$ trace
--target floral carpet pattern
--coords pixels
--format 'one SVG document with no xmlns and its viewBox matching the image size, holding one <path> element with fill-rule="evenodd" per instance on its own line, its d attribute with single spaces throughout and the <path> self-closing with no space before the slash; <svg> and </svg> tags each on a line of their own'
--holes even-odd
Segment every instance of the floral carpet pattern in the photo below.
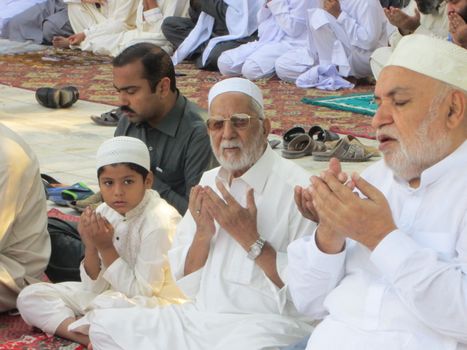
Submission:
<svg viewBox="0 0 467 350">
<path fill-rule="evenodd" d="M 111 58 L 106 56 L 96 56 L 91 53 L 72 50 L 62 50 L 50 48 L 44 51 L 0 56 L 0 84 L 32 90 L 46 86 L 54 87 L 72 85 L 79 89 L 81 99 L 89 101 L 113 105 L 118 105 L 117 96 L 113 88 Z M 271 118 L 273 133 L 281 135 L 287 129 L 295 125 L 299 125 L 307 127 L 317 124 L 340 133 L 369 138 L 374 138 L 374 131 L 371 125 L 371 118 L 363 115 L 304 104 L 300 101 L 304 97 L 313 98 L 354 93 L 367 93 L 373 91 L 373 85 L 357 85 L 355 89 L 330 92 L 313 89 L 299 89 L 292 84 L 281 81 L 276 78 L 258 80 L 256 83 L 263 89 L 266 115 Z M 224 78 L 217 72 L 210 72 L 198 70 L 191 63 L 185 63 L 177 66 L 177 85 L 183 94 L 203 107 L 207 108 L 207 94 L 210 87 L 216 82 Z"/>
</svg>

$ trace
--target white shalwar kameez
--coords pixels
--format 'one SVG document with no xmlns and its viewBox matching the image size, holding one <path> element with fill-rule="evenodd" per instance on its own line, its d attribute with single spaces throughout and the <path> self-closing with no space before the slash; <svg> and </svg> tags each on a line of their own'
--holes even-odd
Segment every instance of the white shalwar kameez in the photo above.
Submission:
<svg viewBox="0 0 467 350">
<path fill-rule="evenodd" d="M 447 40 L 449 32 L 449 23 L 446 3 L 442 1 L 436 13 L 427 15 L 420 13 L 420 25 L 412 34 L 421 34 L 441 38 Z M 370 59 L 371 68 L 374 76 L 378 76 L 385 64 L 388 60 L 394 49 L 403 36 L 397 28 L 396 28 L 389 37 L 389 47 L 382 47 L 375 50 Z M 408 15 L 413 16 L 417 7 L 417 1 L 413 0 L 402 10 Z"/>
<path fill-rule="evenodd" d="M 0 6 L 1 10 L 0 19 L 0 32 L 1 34 L 4 23 L 16 15 L 28 9 L 36 4 L 46 1 L 44 0 L 0 0 Z"/>
<path fill-rule="evenodd" d="M 139 0 L 108 0 L 98 8 L 95 4 L 89 4 L 81 3 L 80 0 L 64 0 L 68 5 L 68 16 L 74 33 L 79 33 L 83 32 L 87 37 L 95 35 L 99 33 L 119 32 L 135 28 L 136 12 Z"/>
<path fill-rule="evenodd" d="M 298 48 L 287 53 L 278 58 L 276 62 L 276 74 L 283 80 L 294 82 L 300 87 L 314 87 L 332 90 L 343 87 L 351 87 L 353 86 L 341 77 L 353 76 L 359 78 L 371 75 L 369 60 L 370 56 L 375 49 L 387 45 L 387 19 L 378 0 L 340 0 L 341 12 L 337 19 L 326 11 L 320 8 L 315 8 L 308 10 L 308 44 L 306 48 Z"/>
<path fill-rule="evenodd" d="M 313 317 L 324 318 L 312 334 L 308 344 L 307 350 L 356 350 L 367 349 L 390 350 L 467 350 L 467 147 L 467 140 L 455 152 L 422 173 L 420 187 L 410 188 L 407 182 L 395 177 L 392 171 L 382 161 L 369 168 L 361 175 L 385 195 L 398 228 L 385 237 L 373 251 L 354 241 L 347 240 L 345 251 L 331 255 L 323 253 L 317 248 L 314 235 L 292 243 L 289 248 L 289 280 L 291 293 L 299 310 Z"/>
<path fill-rule="evenodd" d="M 123 216 L 104 203 L 97 208 L 97 212 L 107 219 L 114 228 L 113 243 L 120 257 L 105 269 L 104 265 L 96 280 L 90 279 L 81 263 L 81 282 L 40 283 L 26 287 L 18 298 L 18 308 L 25 322 L 37 327 L 50 334 L 54 334 L 56 329 L 66 318 L 84 316 L 88 311 L 98 308 L 132 307 L 138 305 L 153 307 L 183 301 L 183 295 L 172 279 L 167 255 L 176 226 L 180 219 L 179 213 L 153 190 L 148 190 L 140 204 Z M 86 324 L 86 316 L 77 321 L 73 330 L 82 324 Z"/>
<path fill-rule="evenodd" d="M 164 18 L 172 16 L 182 17 L 186 17 L 188 12 L 189 0 L 159 0 L 157 8 L 144 11 L 143 1 L 141 0 L 137 8 L 136 21 L 136 29 L 126 30 L 121 27 L 107 27 L 91 32 L 80 45 L 81 50 L 86 51 L 91 51 L 97 54 L 102 54 L 116 56 L 126 48 L 137 43 L 144 42 L 150 42 L 160 47 L 170 55 L 173 51 L 173 47 L 166 39 L 161 30 L 161 26 Z"/>
<path fill-rule="evenodd" d="M 230 193 L 241 205 L 246 206 L 246 193 L 253 187 L 257 213 L 258 231 L 277 252 L 276 261 L 277 270 L 285 286 L 279 289 L 252 260 L 248 259 L 246 251 L 226 232 L 216 224 L 217 231 L 211 243 L 211 248 L 205 267 L 184 277 L 185 260 L 196 230 L 196 224 L 188 211 L 179 225 L 169 257 L 172 269 L 178 284 L 187 296 L 192 298 L 193 302 L 154 309 L 96 310 L 91 316 L 90 338 L 95 350 L 112 349 L 230 350 L 246 349 L 250 350 L 273 349 L 296 342 L 312 330 L 308 320 L 298 315 L 290 299 L 287 284 L 287 260 L 286 248 L 290 242 L 314 230 L 315 224 L 303 218 L 294 203 L 294 185 L 307 185 L 309 176 L 303 169 L 279 156 L 269 146 L 256 164 L 240 177 L 233 179 L 231 185 L 227 185 L 227 172 L 221 168 L 210 170 L 203 175 L 199 185 L 209 186 L 220 195 L 215 184 L 216 179 L 223 181 Z"/>
<path fill-rule="evenodd" d="M 246 78 L 252 80 L 274 75 L 274 68 L 276 59 L 282 54 L 296 47 L 301 47 L 306 45 L 306 10 L 312 7 L 312 1 L 306 0 L 272 0 L 262 6 L 258 13 L 258 33 L 259 39 L 253 42 L 247 43 L 242 45 L 237 48 L 223 52 L 218 60 L 218 65 L 220 72 L 224 75 L 242 75 Z"/>
</svg>

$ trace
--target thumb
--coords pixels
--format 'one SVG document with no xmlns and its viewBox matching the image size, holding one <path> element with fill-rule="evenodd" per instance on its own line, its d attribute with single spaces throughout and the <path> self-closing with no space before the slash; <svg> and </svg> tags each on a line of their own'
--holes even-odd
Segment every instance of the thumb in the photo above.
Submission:
<svg viewBox="0 0 467 350">
<path fill-rule="evenodd" d="M 247 192 L 247 208 L 250 213 L 256 213 L 256 207 L 254 199 L 254 191 L 255 190 L 251 189 Z"/>
<path fill-rule="evenodd" d="M 382 195 L 382 194 L 379 190 L 364 179 L 357 173 L 353 173 L 352 176 L 352 180 L 355 185 L 355 187 L 361 191 L 367 198 L 375 202 L 378 202 Z"/>
</svg>

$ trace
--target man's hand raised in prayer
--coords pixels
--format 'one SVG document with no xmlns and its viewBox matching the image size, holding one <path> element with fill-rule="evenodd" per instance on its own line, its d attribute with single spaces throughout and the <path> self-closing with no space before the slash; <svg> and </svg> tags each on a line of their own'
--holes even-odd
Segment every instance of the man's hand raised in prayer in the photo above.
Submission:
<svg viewBox="0 0 467 350">
<path fill-rule="evenodd" d="M 341 8 L 339 0 L 324 0 L 323 5 L 323 9 L 329 13 L 336 18 L 338 18 L 341 12 Z"/>
<path fill-rule="evenodd" d="M 205 187 L 206 192 L 205 205 L 209 213 L 220 226 L 229 234 L 248 252 L 250 248 L 260 237 L 257 227 L 257 210 L 254 198 L 254 189 L 249 189 L 247 193 L 246 204 L 246 208 L 240 205 L 220 181 L 216 181 L 216 185 L 221 194 L 222 198 L 209 187 Z M 256 264 L 261 268 L 269 279 L 280 288 L 284 285 L 277 271 L 276 264 L 276 250 L 266 241 L 261 254 L 255 260 Z M 245 252 L 245 259 L 247 254 Z"/>
<path fill-rule="evenodd" d="M 196 231 L 185 261 L 184 274 L 187 275 L 198 270 L 204 266 L 207 260 L 209 253 L 211 240 L 216 231 L 213 217 L 209 213 L 205 204 L 206 202 L 206 190 L 200 185 L 192 187 L 191 192 L 190 192 L 188 208 L 196 225 Z"/>
<path fill-rule="evenodd" d="M 361 243 L 371 250 L 375 248 L 384 237 L 397 228 L 394 222 L 388 202 L 382 193 L 377 189 L 358 175 L 354 173 L 351 178 L 351 185 L 342 184 L 334 175 L 328 172 L 319 177 L 313 177 L 313 203 L 320 219 L 320 224 L 326 225 L 326 231 L 322 235 L 333 233 L 335 248 L 340 245 L 341 249 L 339 251 L 343 249 L 346 237 L 350 238 Z M 360 198 L 351 188 L 355 186 L 366 198 Z"/>
<path fill-rule="evenodd" d="M 415 11 L 414 16 L 410 16 L 400 9 L 392 6 L 388 8 L 384 8 L 385 14 L 391 24 L 397 27 L 399 31 L 402 35 L 406 35 L 411 34 L 420 26 L 420 13 L 417 8 Z"/>
<path fill-rule="evenodd" d="M 461 16 L 453 11 L 448 14 L 449 26 L 449 31 L 451 34 L 454 43 L 466 49 L 467 49 L 467 24 Z"/>
</svg>

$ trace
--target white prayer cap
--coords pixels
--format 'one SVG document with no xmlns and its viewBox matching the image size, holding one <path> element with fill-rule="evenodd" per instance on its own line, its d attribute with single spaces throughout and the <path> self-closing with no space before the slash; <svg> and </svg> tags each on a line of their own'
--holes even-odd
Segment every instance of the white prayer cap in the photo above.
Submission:
<svg viewBox="0 0 467 350">
<path fill-rule="evenodd" d="M 408 69 L 467 91 L 467 50 L 446 40 L 437 39 L 426 35 L 415 34 L 403 37 L 397 45 L 385 66 L 399 66 Z"/>
<path fill-rule="evenodd" d="M 221 94 L 228 92 L 240 92 L 245 94 L 251 97 L 263 108 L 263 98 L 262 93 L 258 86 L 249 80 L 242 78 L 229 78 L 218 82 L 212 86 L 209 92 L 208 99 L 208 106 L 210 107 L 212 102 L 214 98 Z"/>
<path fill-rule="evenodd" d="M 139 165 L 149 171 L 150 171 L 150 157 L 148 149 L 144 142 L 137 138 L 124 136 L 118 136 L 103 142 L 99 148 L 96 155 L 97 169 L 107 165 L 119 163 L 131 163 Z"/>
</svg>

